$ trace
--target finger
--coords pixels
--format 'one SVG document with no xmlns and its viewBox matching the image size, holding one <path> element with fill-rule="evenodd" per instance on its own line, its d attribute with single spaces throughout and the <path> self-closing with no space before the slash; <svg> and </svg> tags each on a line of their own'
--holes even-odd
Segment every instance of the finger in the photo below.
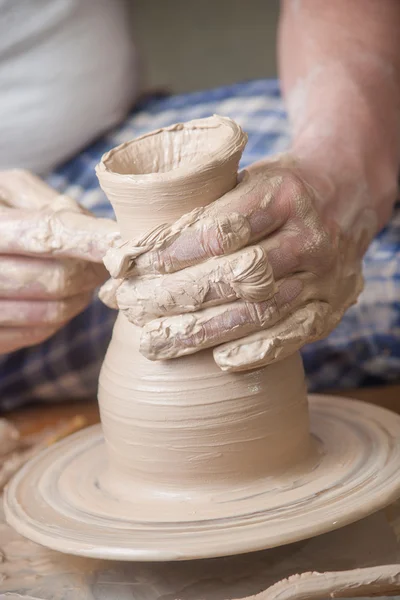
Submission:
<svg viewBox="0 0 400 600">
<path fill-rule="evenodd" d="M 169 275 L 153 277 L 149 276 L 129 278 L 119 285 L 118 296 L 118 305 L 130 321 L 142 327 L 151 320 L 159 317 L 196 311 L 205 308 L 231 302 L 239 298 L 252 302 L 267 300 L 275 291 L 274 279 L 283 279 L 294 273 L 305 270 L 318 271 L 318 257 L 310 249 L 310 240 L 299 232 L 283 228 L 279 232 L 260 242 L 258 246 L 253 246 L 228 256 L 211 259 L 203 263 Z M 243 278 L 235 275 L 242 272 Z M 115 298 L 112 307 L 116 307 Z"/>
<path fill-rule="evenodd" d="M 21 255 L 67 257 L 77 258 L 95 262 L 101 262 L 104 255 L 108 249 L 119 236 L 116 223 L 109 219 L 99 219 L 89 215 L 65 211 L 55 213 L 47 209 L 33 212 L 17 209 L 2 208 L 0 218 L 0 254 L 17 254 Z"/>
<path fill-rule="evenodd" d="M 266 300 L 275 293 L 275 285 L 271 268 L 263 249 L 257 246 L 252 246 L 229 256 L 212 259 L 197 266 L 188 268 L 176 273 L 155 278 L 132 278 L 123 282 L 117 293 L 118 306 L 125 314 L 129 321 L 141 326 L 151 320 L 162 316 L 173 315 L 197 311 L 207 307 L 228 303 L 240 298 L 250 302 Z"/>
<path fill-rule="evenodd" d="M 75 200 L 67 196 L 60 194 L 41 179 L 29 171 L 22 169 L 12 169 L 14 170 L 0 171 L 0 202 L 11 207 L 16 208 L 32 210 L 39 210 L 50 207 L 54 210 L 71 210 L 75 212 L 87 212 Z"/>
<path fill-rule="evenodd" d="M 0 326 L 11 327 L 26 327 L 43 326 L 50 327 L 64 324 L 84 309 L 89 303 L 91 298 L 91 294 L 83 293 L 64 300 L 55 301 L 39 300 L 0 300 Z"/>
<path fill-rule="evenodd" d="M 316 301 L 310 303 L 296 311 L 266 330 L 258 332 L 239 340 L 225 344 L 214 349 L 214 360 L 223 371 L 235 372 L 262 367 L 283 359 L 297 351 L 306 344 L 319 340 L 329 334 L 339 322 L 340 316 L 334 313 L 328 303 Z"/>
<path fill-rule="evenodd" d="M 202 215 L 199 215 L 191 226 L 186 228 L 172 243 L 138 257 L 136 261 L 137 272 L 148 272 L 171 273 L 189 266 L 193 266 L 213 257 L 229 254 L 257 241 L 281 226 L 287 216 L 277 210 L 279 203 L 275 197 L 280 195 L 280 187 L 282 183 L 282 178 L 278 176 L 268 181 L 260 178 L 254 183 L 247 177 L 233 190 L 205 209 Z"/>
<path fill-rule="evenodd" d="M 67 298 L 93 289 L 105 281 L 107 273 L 103 265 L 74 259 L 65 259 L 57 260 L 53 259 L 16 256 L 0 256 L 0 299 L 49 300 Z"/>
<path fill-rule="evenodd" d="M 245 246 L 250 238 L 250 227 L 246 218 L 237 213 L 211 218 L 206 216 L 206 209 L 200 208 L 193 211 L 171 226 L 164 224 L 149 232 L 139 240 L 127 241 L 119 240 L 106 254 L 104 262 L 111 275 L 115 278 L 120 278 L 128 275 L 155 274 L 171 273 L 179 270 L 178 264 L 161 264 L 164 260 L 169 262 L 169 251 L 173 252 L 174 244 L 178 237 L 181 241 L 181 269 L 201 262 L 198 247 L 200 237 L 206 239 L 208 230 L 217 230 L 216 238 L 211 241 L 213 249 L 209 251 L 209 258 L 231 253 Z"/>
<path fill-rule="evenodd" d="M 0 327 L 0 355 L 10 353 L 20 349 L 36 345 L 51 337 L 57 331 L 58 327 L 49 327 L 42 326 L 38 327 Z"/>
<path fill-rule="evenodd" d="M 132 256 L 135 274 L 170 273 L 198 264 L 210 258 L 232 253 L 251 243 L 256 242 L 280 228 L 289 217 L 293 199 L 306 192 L 294 177 L 283 177 L 279 170 L 265 170 L 253 178 L 246 175 L 236 188 L 209 206 L 186 215 L 171 227 L 161 228 L 159 234 L 151 236 L 151 243 L 145 244 L 145 253 L 138 256 L 138 243 L 135 247 Z M 129 259 L 126 254 L 126 246 L 111 252 L 114 259 L 110 262 L 129 264 Z M 120 251 L 123 255 L 119 261 L 117 256 Z"/>
<path fill-rule="evenodd" d="M 316 274 L 322 275 L 332 268 L 332 263 L 334 256 L 331 248 L 318 248 L 313 242 L 312 236 L 307 231 L 297 230 L 291 226 L 285 226 L 277 232 L 264 240 L 260 241 L 258 245 L 263 249 L 267 257 L 268 262 L 272 269 L 275 280 L 283 279 L 293 274 L 298 273 L 310 272 Z"/>
<path fill-rule="evenodd" d="M 205 309 L 196 313 L 162 318 L 152 321 L 145 326 L 142 331 L 140 350 L 145 357 L 151 360 L 168 359 L 189 354 L 243 337 L 273 325 L 292 311 L 294 303 L 300 296 L 303 285 L 301 280 L 289 279 L 278 284 L 278 291 L 273 298 L 263 302 L 253 303 L 241 301 Z"/>
</svg>

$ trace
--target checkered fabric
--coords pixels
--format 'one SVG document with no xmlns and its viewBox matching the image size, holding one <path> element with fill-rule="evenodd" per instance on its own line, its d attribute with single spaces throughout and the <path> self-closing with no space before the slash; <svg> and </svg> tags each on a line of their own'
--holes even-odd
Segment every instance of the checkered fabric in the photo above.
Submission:
<svg viewBox="0 0 400 600">
<path fill-rule="evenodd" d="M 72 196 L 99 216 L 112 216 L 112 209 L 99 188 L 94 169 L 104 152 L 121 143 L 148 131 L 177 122 L 209 116 L 215 113 L 233 118 L 248 132 L 249 140 L 241 164 L 245 166 L 267 155 L 271 155 L 285 150 L 289 142 L 288 126 L 277 82 L 272 80 L 259 80 L 207 91 L 164 98 L 151 98 L 135 109 L 121 125 L 83 151 L 48 177 L 48 182 L 61 192 Z M 311 390 L 379 384 L 399 380 L 400 370 L 400 204 L 387 227 L 373 242 L 365 258 L 364 269 L 367 284 L 358 304 L 350 309 L 337 329 L 325 340 L 308 346 L 303 352 L 305 366 Z M 52 401 L 95 396 L 100 365 L 109 341 L 115 315 L 95 298 L 87 310 L 72 320 L 65 328 L 41 345 L 15 352 L 0 358 L 0 407 L 6 410 L 36 399 Z"/>
</svg>

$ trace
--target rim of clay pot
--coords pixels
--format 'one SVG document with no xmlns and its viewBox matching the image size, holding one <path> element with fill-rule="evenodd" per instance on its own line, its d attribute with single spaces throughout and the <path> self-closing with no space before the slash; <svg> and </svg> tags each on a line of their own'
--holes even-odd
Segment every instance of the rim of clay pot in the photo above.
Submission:
<svg viewBox="0 0 400 600">
<path fill-rule="evenodd" d="M 192 173 L 201 174 L 220 165 L 224 165 L 229 161 L 239 159 L 247 142 L 248 136 L 244 133 L 239 125 L 229 118 L 216 115 L 207 118 L 197 119 L 184 123 L 179 123 L 161 128 L 157 130 L 142 135 L 132 140 L 125 142 L 105 153 L 96 168 L 97 173 L 108 174 L 106 176 L 120 180 L 124 179 L 141 183 L 149 182 L 152 186 L 158 183 L 172 182 L 187 178 Z M 214 150 L 198 154 L 198 158 L 188 163 L 183 161 L 177 166 L 164 171 L 150 170 L 146 172 L 121 172 L 115 168 L 121 154 L 126 154 L 127 150 L 133 148 L 149 138 L 168 132 L 175 133 L 183 130 L 194 131 L 211 129 L 222 127 L 229 133 L 221 140 L 217 140 Z"/>
</svg>

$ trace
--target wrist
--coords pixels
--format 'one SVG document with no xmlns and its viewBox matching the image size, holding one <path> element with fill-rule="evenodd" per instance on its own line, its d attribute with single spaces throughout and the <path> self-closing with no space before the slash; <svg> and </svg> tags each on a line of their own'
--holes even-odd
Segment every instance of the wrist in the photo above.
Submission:
<svg viewBox="0 0 400 600">
<path fill-rule="evenodd" d="M 371 151 L 371 145 L 367 140 L 358 146 L 345 144 L 342 138 L 321 140 L 319 144 L 311 144 L 307 136 L 294 139 L 290 152 L 305 180 L 316 190 L 316 200 L 320 206 L 322 213 L 340 223 L 350 226 L 356 220 L 367 214 L 370 222 L 371 210 L 375 215 L 376 226 L 371 232 L 371 239 L 389 220 L 397 197 L 398 183 L 398 171 L 396 161 L 388 159 L 387 155 Z"/>
</svg>

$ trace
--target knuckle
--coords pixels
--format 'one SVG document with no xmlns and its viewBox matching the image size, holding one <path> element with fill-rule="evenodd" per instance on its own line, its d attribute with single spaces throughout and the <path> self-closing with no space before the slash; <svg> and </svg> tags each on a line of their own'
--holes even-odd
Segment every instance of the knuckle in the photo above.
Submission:
<svg viewBox="0 0 400 600">
<path fill-rule="evenodd" d="M 335 245 L 327 231 L 323 227 L 317 232 L 315 232 L 313 241 L 314 245 L 314 251 L 310 253 L 310 256 L 313 261 L 315 271 L 319 274 L 323 275 L 330 271 L 337 259 L 337 253 Z"/>
<path fill-rule="evenodd" d="M 225 254 L 227 247 L 229 247 L 226 240 L 227 231 L 226 228 L 216 225 L 214 236 L 210 236 L 205 240 L 205 244 L 209 250 L 208 254 L 212 256 L 219 256 Z"/>
<path fill-rule="evenodd" d="M 176 269 L 177 259 L 176 254 L 173 248 L 169 248 L 162 251 L 156 251 L 152 252 L 149 256 L 149 264 L 152 272 L 165 273 L 173 273 Z"/>
<path fill-rule="evenodd" d="M 313 199 L 311 191 L 305 182 L 300 177 L 300 176 L 293 172 L 288 172 L 283 179 L 281 191 L 282 192 L 281 196 L 287 201 L 291 209 L 296 213 L 301 212 L 306 214 L 313 204 Z"/>
<path fill-rule="evenodd" d="M 229 247 L 227 236 L 228 233 L 226 228 L 219 226 L 221 225 L 217 222 L 211 227 L 207 227 L 207 229 L 203 229 L 200 239 L 200 244 L 202 251 L 202 255 L 205 257 L 216 257 L 224 255 Z"/>
<path fill-rule="evenodd" d="M 176 252 L 173 243 L 171 246 L 156 250 L 151 250 L 137 257 L 134 262 L 135 268 L 135 274 L 140 275 L 160 273 L 168 273 L 174 271 L 174 266 L 176 261 L 175 256 Z M 109 270 L 112 276 L 115 276 L 110 269 Z"/>
<path fill-rule="evenodd" d="M 256 329 L 262 329 L 266 327 L 269 322 L 274 318 L 272 317 L 279 315 L 279 308 L 274 301 L 266 301 L 264 302 L 250 303 L 246 301 L 245 306 L 246 315 L 248 323 L 253 324 Z"/>
<path fill-rule="evenodd" d="M 293 171 L 288 171 L 285 175 L 283 182 L 290 192 L 292 196 L 296 197 L 303 196 L 309 196 L 309 191 L 308 187 L 303 180 L 298 174 Z"/>
<path fill-rule="evenodd" d="M 335 241 L 330 233 L 319 220 L 315 220 L 302 226 L 295 234 L 291 241 L 291 246 L 292 254 L 298 256 L 298 266 L 304 269 L 320 275 L 325 274 L 333 267 L 338 257 L 338 249 Z"/>
<path fill-rule="evenodd" d="M 299 175 L 291 170 L 287 170 L 282 173 L 279 186 L 274 193 L 274 202 L 275 208 L 280 214 L 285 216 L 284 222 L 293 222 L 293 219 L 300 222 L 305 219 L 310 220 L 310 215 L 315 212 L 314 205 L 314 196 L 312 191 Z"/>
<path fill-rule="evenodd" d="M 227 215 L 223 215 L 210 222 L 206 222 L 206 226 L 202 228 L 201 237 L 201 244 L 203 248 L 203 252 L 206 257 L 215 257 L 233 253 L 247 244 L 250 238 L 251 232 L 251 227 L 246 217 L 236 212 L 233 212 Z"/>
</svg>

